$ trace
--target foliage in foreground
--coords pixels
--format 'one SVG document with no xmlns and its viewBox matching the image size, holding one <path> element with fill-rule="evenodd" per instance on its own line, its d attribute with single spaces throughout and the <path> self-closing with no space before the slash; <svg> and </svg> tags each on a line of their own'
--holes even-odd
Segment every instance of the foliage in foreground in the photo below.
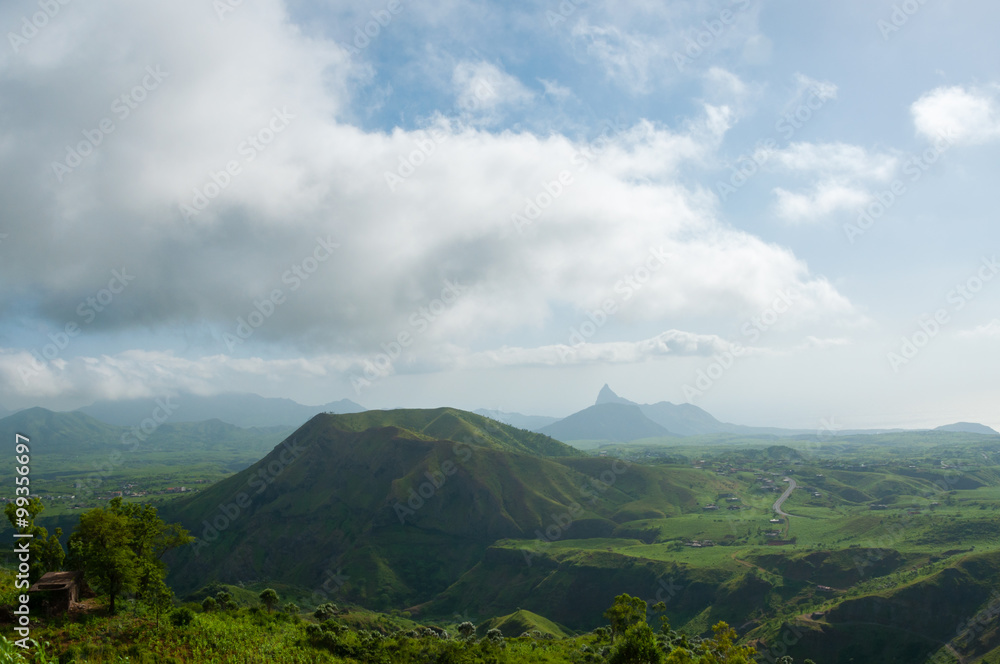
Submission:
<svg viewBox="0 0 1000 664">
<path fill-rule="evenodd" d="M 349 626 L 335 616 L 318 623 L 304 621 L 300 615 L 283 612 L 269 613 L 258 606 L 247 609 L 220 609 L 218 604 L 210 611 L 196 612 L 187 606 L 174 610 L 169 621 L 154 622 L 149 614 L 129 613 L 106 617 L 84 615 L 79 622 L 64 619 L 34 630 L 33 637 L 42 643 L 26 653 L 0 637 L 0 663 L 66 664 L 76 662 L 148 664 L 197 661 L 207 664 L 228 662 L 290 664 L 320 663 L 367 664 L 598 664 L 750 664 L 756 655 L 752 648 L 735 645 L 735 632 L 723 622 L 715 626 L 713 638 L 689 637 L 671 630 L 664 619 L 659 634 L 652 630 L 634 598 L 622 594 L 609 611 L 614 624 L 577 637 L 563 639 L 547 638 L 540 633 L 527 633 L 515 638 L 506 638 L 495 628 L 479 639 L 471 622 L 459 625 L 451 633 L 435 626 L 410 629 L 365 629 Z"/>
</svg>

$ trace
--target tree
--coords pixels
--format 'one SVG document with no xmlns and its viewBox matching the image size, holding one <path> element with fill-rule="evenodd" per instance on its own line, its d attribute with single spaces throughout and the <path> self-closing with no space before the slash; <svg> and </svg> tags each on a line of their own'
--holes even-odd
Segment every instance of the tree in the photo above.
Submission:
<svg viewBox="0 0 1000 664">
<path fill-rule="evenodd" d="M 475 627 L 473 623 L 469 621 L 465 621 L 458 626 L 458 631 L 463 639 L 470 639 L 475 632 Z"/>
<path fill-rule="evenodd" d="M 277 606 L 280 600 L 276 591 L 270 588 L 267 588 L 260 593 L 259 598 L 263 604 L 268 608 L 268 614 L 272 612 L 274 607 Z"/>
<path fill-rule="evenodd" d="M 604 617 L 609 620 L 612 632 L 612 643 L 616 637 L 622 634 L 630 627 L 639 623 L 646 624 L 646 602 L 640 598 L 631 596 L 627 594 L 623 594 L 616 597 L 612 606 L 604 612 Z"/>
<path fill-rule="evenodd" d="M 166 551 L 193 541 L 186 531 L 177 524 L 167 525 L 157 516 L 156 509 L 151 506 L 123 502 L 119 496 L 110 501 L 107 508 L 96 508 L 83 513 L 69 541 L 72 561 L 83 568 L 86 577 L 91 586 L 109 596 L 109 611 L 115 613 L 116 598 L 126 593 L 137 591 L 141 599 L 155 608 L 163 605 L 165 567 L 160 559 Z"/>
<path fill-rule="evenodd" d="M 609 664 L 660 664 L 664 658 L 664 654 L 657 644 L 655 635 L 651 627 L 643 621 L 632 625 L 627 628 L 618 643 L 614 645 L 608 660 Z"/>
<path fill-rule="evenodd" d="M 45 572 L 61 570 L 65 557 L 65 552 L 59 540 L 62 534 L 62 528 L 57 528 L 54 535 L 50 536 L 45 528 L 35 525 L 35 520 L 44 509 L 42 501 L 36 497 L 28 499 L 19 496 L 16 501 L 5 505 L 4 511 L 12 526 L 16 528 L 18 533 L 34 535 L 29 541 L 28 548 L 32 563 L 29 574 L 29 582 L 34 584 Z M 26 510 L 27 516 L 18 516 L 18 509 Z"/>
<path fill-rule="evenodd" d="M 146 589 L 143 599 L 152 610 L 154 614 L 157 628 L 159 627 L 161 615 L 172 606 L 173 602 L 174 593 L 166 584 L 162 577 L 160 577 Z"/>
<path fill-rule="evenodd" d="M 235 604 L 230 593 L 224 590 L 217 593 L 215 599 L 220 610 L 225 611 L 232 608 L 235 608 Z"/>
<path fill-rule="evenodd" d="M 722 662 L 729 664 L 751 664 L 755 661 L 756 649 L 750 646 L 740 646 L 735 643 L 738 638 L 738 633 L 723 620 L 712 627 L 714 638 L 704 643 L 710 647 L 706 655 L 706 660 L 711 663 Z"/>
<path fill-rule="evenodd" d="M 202 608 L 204 612 L 209 613 L 215 611 L 218 607 L 218 603 L 214 598 L 210 597 L 206 597 L 202 603 Z"/>
<path fill-rule="evenodd" d="M 336 604 L 329 603 L 324 603 L 317 607 L 314 612 L 314 617 L 321 621 L 326 621 L 340 612 Z"/>
</svg>

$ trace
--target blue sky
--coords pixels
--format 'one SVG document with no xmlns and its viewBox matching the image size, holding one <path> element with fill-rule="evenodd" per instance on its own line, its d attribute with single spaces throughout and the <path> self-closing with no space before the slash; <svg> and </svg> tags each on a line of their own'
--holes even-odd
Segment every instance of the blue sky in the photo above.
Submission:
<svg viewBox="0 0 1000 664">
<path fill-rule="evenodd" d="M 131 3 L 110 0 L 50 8 L 23 0 L 0 7 L 6 42 L 0 53 L 0 280 L 0 405 L 70 409 L 101 399 L 152 398 L 166 393 L 248 391 L 316 404 L 347 397 L 369 407 L 450 405 L 563 416 L 590 404 L 604 382 L 635 402 L 690 401 L 731 422 L 800 427 L 931 426 L 964 419 L 998 426 L 996 374 L 1000 366 L 1000 279 L 994 279 L 998 235 L 994 196 L 1000 141 L 1000 48 L 993 33 L 1000 9 L 984 1 L 798 3 L 778 1 L 451 3 L 305 1 Z"/>
</svg>

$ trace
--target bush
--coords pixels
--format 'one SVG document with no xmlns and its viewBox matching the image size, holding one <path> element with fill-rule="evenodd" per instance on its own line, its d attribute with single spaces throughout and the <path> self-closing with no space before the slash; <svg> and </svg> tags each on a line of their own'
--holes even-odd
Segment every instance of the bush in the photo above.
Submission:
<svg viewBox="0 0 1000 664">
<path fill-rule="evenodd" d="M 339 608 L 334 603 L 326 603 L 318 606 L 314 612 L 314 617 L 321 621 L 325 621 L 339 613 Z"/>
<path fill-rule="evenodd" d="M 170 616 L 170 620 L 173 625 L 179 627 L 183 627 L 189 625 L 194 619 L 194 614 L 188 607 L 181 607 L 171 612 Z"/>
<path fill-rule="evenodd" d="M 610 656 L 608 660 L 609 664 L 660 664 L 663 660 L 664 654 L 659 648 L 652 630 L 644 621 L 626 629 L 624 633 L 612 649 Z"/>
</svg>

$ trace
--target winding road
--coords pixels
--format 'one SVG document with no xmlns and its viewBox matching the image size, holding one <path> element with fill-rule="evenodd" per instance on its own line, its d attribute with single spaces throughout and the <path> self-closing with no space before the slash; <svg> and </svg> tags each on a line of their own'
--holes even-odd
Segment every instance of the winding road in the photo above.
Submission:
<svg viewBox="0 0 1000 664">
<path fill-rule="evenodd" d="M 789 482 L 789 486 L 781 496 L 776 501 L 773 506 L 773 511 L 779 515 L 788 518 L 790 515 L 782 511 L 781 507 L 784 502 L 790 495 L 797 486 L 796 480 L 786 477 L 783 481 Z"/>
<path fill-rule="evenodd" d="M 785 520 L 784 536 L 787 540 L 790 530 L 790 515 L 785 512 L 781 509 L 784 502 L 791 494 L 797 486 L 797 484 L 795 480 L 786 476 L 783 481 L 787 481 L 790 485 L 775 502 L 773 506 L 773 511 L 780 516 L 784 516 Z"/>
</svg>

